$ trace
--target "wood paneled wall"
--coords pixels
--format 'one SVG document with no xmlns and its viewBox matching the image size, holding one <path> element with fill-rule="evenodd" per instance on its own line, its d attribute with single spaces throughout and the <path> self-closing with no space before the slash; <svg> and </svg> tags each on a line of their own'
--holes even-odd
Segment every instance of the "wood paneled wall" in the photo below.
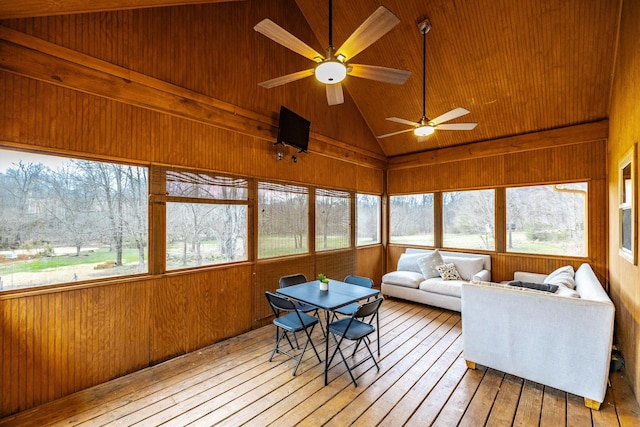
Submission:
<svg viewBox="0 0 640 427">
<path fill-rule="evenodd" d="M 538 256 L 507 253 L 498 246 L 495 252 L 489 252 L 492 256 L 492 280 L 499 281 L 512 279 L 514 271 L 548 272 L 563 265 L 570 264 L 577 268 L 583 262 L 589 262 L 605 287 L 607 286 L 607 248 L 606 171 L 606 140 L 608 132 L 608 122 L 603 121 L 593 123 L 498 140 L 466 147 L 450 148 L 418 155 L 390 159 L 388 174 L 388 191 L 389 195 L 425 192 L 432 192 L 553 183 L 587 181 L 589 186 L 589 226 L 588 232 L 589 250 L 586 258 Z M 387 270 L 394 270 L 400 255 L 405 250 L 403 245 L 389 245 L 387 253 Z"/>
<path fill-rule="evenodd" d="M 262 2 L 236 2 L 235 7 L 204 5 L 6 21 L 0 28 L 0 146 L 94 159 L 177 166 L 322 187 L 382 194 L 386 159 L 348 94 L 344 105 L 328 108 L 324 91 L 311 84 L 294 84 L 268 91 L 257 86 L 257 82 L 309 65 L 292 52 L 290 64 L 272 60 L 282 47 L 253 31 L 253 26 L 266 16 L 278 21 L 299 13 L 293 1 Z M 372 248 L 314 254 L 271 261 L 257 261 L 147 277 L 0 295 L 0 418 L 249 330 L 269 321 L 264 290 L 275 290 L 279 276 L 302 271 L 310 278 L 321 271 L 339 278 L 357 271 L 366 276 L 366 269 L 381 257 L 382 246 Z M 284 148 L 285 160 L 277 162 L 274 143 L 278 109 L 282 103 L 312 121 L 310 152 L 298 155 L 298 163 L 291 162 L 292 148 Z M 291 30 L 313 44 L 313 35 L 300 16 Z M 246 34 L 239 38 L 233 27 L 243 28 Z"/>
<path fill-rule="evenodd" d="M 640 83 L 640 25 L 640 1 L 624 1 L 621 16 L 619 43 L 612 96 L 610 116 L 611 127 L 608 148 L 608 158 L 609 178 L 607 184 L 609 215 L 609 265 L 611 296 L 616 306 L 616 341 L 622 351 L 625 362 L 625 368 L 635 392 L 636 399 L 640 402 L 640 269 L 635 265 L 619 254 L 619 235 L 618 208 L 620 204 L 619 187 L 620 189 L 619 174 L 620 163 L 627 153 L 640 142 Z M 640 250 L 637 241 L 634 246 L 635 251 Z M 632 195 L 637 201 L 640 194 Z M 640 159 L 635 158 L 636 165 Z M 636 221 L 636 230 L 639 225 Z"/>
</svg>

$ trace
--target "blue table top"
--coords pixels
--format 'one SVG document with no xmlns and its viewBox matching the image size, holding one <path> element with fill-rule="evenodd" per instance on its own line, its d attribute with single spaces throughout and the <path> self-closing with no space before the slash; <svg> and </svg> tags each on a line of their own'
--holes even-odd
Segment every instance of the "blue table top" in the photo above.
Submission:
<svg viewBox="0 0 640 427">
<path fill-rule="evenodd" d="M 277 293 L 281 294 L 293 299 L 313 305 L 322 309 L 331 311 L 348 304 L 377 295 L 379 292 L 378 290 L 350 284 L 334 280 L 329 280 L 329 288 L 326 292 L 319 289 L 319 282 L 318 280 L 278 289 Z"/>
</svg>

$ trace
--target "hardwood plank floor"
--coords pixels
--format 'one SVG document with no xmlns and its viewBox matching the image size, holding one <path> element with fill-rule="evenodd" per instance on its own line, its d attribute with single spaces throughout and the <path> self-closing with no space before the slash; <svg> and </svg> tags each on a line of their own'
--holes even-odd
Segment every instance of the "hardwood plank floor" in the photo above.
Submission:
<svg viewBox="0 0 640 427">
<path fill-rule="evenodd" d="M 63 425 L 67 426 L 132 425 L 256 426 L 277 425 L 327 426 L 362 425 L 398 426 L 402 425 L 471 426 L 625 426 L 640 425 L 640 411 L 629 386 L 620 373 L 613 373 L 609 390 L 600 411 L 593 411 L 585 407 L 580 397 L 480 366 L 475 370 L 468 370 L 462 356 L 461 319 L 458 313 L 388 298 L 381 307 L 381 343 L 380 371 L 369 361 L 354 370 L 359 386 L 354 387 L 342 363 L 335 360 L 329 374 L 329 384 L 324 386 L 323 363 L 319 364 L 312 350 L 308 348 L 296 376 L 291 375 L 295 363 L 281 354 L 268 361 L 275 339 L 273 326 L 264 327 L 195 352 L 0 420 L 0 426 L 26 426 Z M 313 335 L 319 352 L 324 358 L 324 342 L 318 329 Z M 355 360 L 365 356 L 366 349 L 359 348 Z"/>
</svg>

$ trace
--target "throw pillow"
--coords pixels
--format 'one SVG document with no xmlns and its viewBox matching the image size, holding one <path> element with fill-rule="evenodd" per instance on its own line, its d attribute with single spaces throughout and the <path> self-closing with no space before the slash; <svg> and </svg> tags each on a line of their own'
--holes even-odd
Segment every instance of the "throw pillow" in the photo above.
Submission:
<svg viewBox="0 0 640 427">
<path fill-rule="evenodd" d="M 570 289 L 575 289 L 574 270 L 572 266 L 568 265 L 559 268 L 554 271 L 544 279 L 544 283 L 559 285 L 565 286 Z"/>
<path fill-rule="evenodd" d="M 447 280 L 461 280 L 461 278 L 453 263 L 439 265 L 435 267 L 442 279 Z"/>
<path fill-rule="evenodd" d="M 436 248 L 433 252 L 418 259 L 417 262 L 422 274 L 426 279 L 440 277 L 440 273 L 436 270 L 436 266 L 444 264 L 443 259 L 439 251 Z"/>
<path fill-rule="evenodd" d="M 408 271 L 402 271 L 395 271 L 385 274 L 382 278 L 382 283 L 400 286 L 417 289 L 424 280 L 424 278 L 421 273 L 419 273 Z"/>
<path fill-rule="evenodd" d="M 559 286 L 550 284 L 518 281 L 509 281 L 507 285 L 537 290 L 546 292 L 555 293 L 559 288 Z"/>
<path fill-rule="evenodd" d="M 555 293 L 555 295 L 572 298 L 581 298 L 579 293 L 575 290 L 562 285 L 560 285 L 558 289 Z"/>
<path fill-rule="evenodd" d="M 482 258 L 466 257 L 454 257 L 445 255 L 441 258 L 443 258 L 443 263 L 454 263 L 457 270 L 460 276 L 464 280 L 471 281 L 474 275 L 483 270 L 484 266 L 484 262 Z"/>
<path fill-rule="evenodd" d="M 404 253 L 400 255 L 400 256 L 396 270 L 405 271 L 411 271 L 419 273 L 422 273 L 418 265 L 417 260 L 420 258 L 424 257 L 427 253 L 422 253 L 408 254 Z"/>
</svg>

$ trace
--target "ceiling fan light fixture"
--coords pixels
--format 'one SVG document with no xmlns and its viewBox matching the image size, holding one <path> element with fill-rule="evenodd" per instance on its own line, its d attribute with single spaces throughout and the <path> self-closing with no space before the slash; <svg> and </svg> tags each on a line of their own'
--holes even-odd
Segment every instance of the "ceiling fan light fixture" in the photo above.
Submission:
<svg viewBox="0 0 640 427">
<path fill-rule="evenodd" d="M 414 134 L 419 137 L 428 136 L 434 133 L 436 128 L 432 125 L 428 124 L 427 125 L 423 125 L 415 128 L 414 130 Z"/>
<path fill-rule="evenodd" d="M 322 62 L 316 66 L 315 71 L 315 75 L 316 79 L 322 83 L 329 84 L 333 84 L 340 83 L 346 77 L 347 71 L 345 64 L 335 59 L 329 59 Z"/>
</svg>

